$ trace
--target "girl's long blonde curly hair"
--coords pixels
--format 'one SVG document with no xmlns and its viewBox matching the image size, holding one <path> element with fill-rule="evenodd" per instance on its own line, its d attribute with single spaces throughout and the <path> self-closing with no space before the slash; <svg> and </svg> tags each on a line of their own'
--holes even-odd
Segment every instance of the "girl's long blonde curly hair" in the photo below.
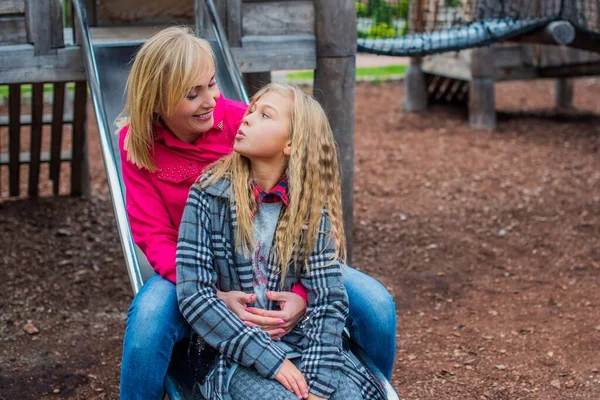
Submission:
<svg viewBox="0 0 600 400">
<path fill-rule="evenodd" d="M 346 262 L 346 241 L 344 233 L 341 193 L 341 180 L 339 170 L 336 144 L 329 122 L 321 105 L 313 98 L 305 93 L 299 88 L 291 85 L 269 84 L 263 88 L 254 96 L 249 109 L 266 93 L 273 92 L 291 98 L 290 125 L 291 151 L 285 171 L 285 176 L 288 182 L 289 203 L 282 213 L 275 235 L 274 261 L 280 269 L 282 283 L 286 276 L 290 265 L 297 274 L 302 266 L 308 268 L 308 258 L 314 250 L 318 237 L 323 208 L 327 209 L 330 225 L 330 231 L 326 233 L 335 246 L 335 254 L 331 262 L 339 261 Z M 236 248 L 247 256 L 254 250 L 252 217 L 258 207 L 252 190 L 250 172 L 250 160 L 244 156 L 234 152 L 205 170 L 203 179 L 199 181 L 200 187 L 207 187 L 222 178 L 230 178 L 237 210 L 237 223 Z"/>
</svg>

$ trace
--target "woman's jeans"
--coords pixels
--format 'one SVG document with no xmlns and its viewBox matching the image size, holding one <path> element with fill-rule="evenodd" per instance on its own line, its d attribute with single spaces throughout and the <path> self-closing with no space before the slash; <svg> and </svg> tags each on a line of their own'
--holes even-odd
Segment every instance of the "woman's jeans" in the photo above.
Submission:
<svg viewBox="0 0 600 400">
<path fill-rule="evenodd" d="M 179 311 L 174 284 L 158 275 L 153 275 L 143 286 L 134 299 L 128 313 L 123 348 L 120 387 L 121 399 L 162 400 L 164 395 L 163 383 L 175 343 L 189 336 L 190 327 Z M 349 267 L 345 267 L 345 285 L 350 302 L 349 317 L 346 324 L 352 337 L 365 351 L 375 364 L 390 379 L 395 355 L 396 339 L 396 313 L 393 298 L 377 280 Z"/>
</svg>

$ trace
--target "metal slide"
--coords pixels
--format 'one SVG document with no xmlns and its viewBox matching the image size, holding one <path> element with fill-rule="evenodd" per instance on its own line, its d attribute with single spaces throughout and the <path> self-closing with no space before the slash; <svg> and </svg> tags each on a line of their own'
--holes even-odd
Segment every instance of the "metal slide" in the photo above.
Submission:
<svg viewBox="0 0 600 400">
<path fill-rule="evenodd" d="M 134 294 L 138 292 L 144 282 L 153 272 L 144 255 L 134 243 L 127 216 L 125 205 L 125 189 L 120 170 L 120 156 L 117 129 L 114 122 L 124 106 L 126 82 L 132 59 L 144 41 L 120 41 L 110 42 L 102 41 L 94 42 L 88 23 L 84 4 L 85 0 L 74 0 L 75 22 L 76 33 L 83 50 L 90 91 L 97 122 L 101 148 L 118 230 L 128 273 Z M 205 0 L 204 21 L 205 29 L 201 35 L 211 42 L 216 57 L 217 67 L 216 75 L 220 90 L 226 98 L 248 103 L 248 99 L 239 70 L 232 55 L 215 7 L 212 0 Z M 170 400 L 194 399 L 197 395 L 194 391 L 193 378 L 187 364 L 186 345 L 182 343 L 175 347 L 171 363 L 165 379 L 165 390 Z M 355 355 L 366 365 L 380 385 L 389 400 L 399 399 L 391 384 L 379 372 L 358 346 L 346 341 Z"/>
</svg>

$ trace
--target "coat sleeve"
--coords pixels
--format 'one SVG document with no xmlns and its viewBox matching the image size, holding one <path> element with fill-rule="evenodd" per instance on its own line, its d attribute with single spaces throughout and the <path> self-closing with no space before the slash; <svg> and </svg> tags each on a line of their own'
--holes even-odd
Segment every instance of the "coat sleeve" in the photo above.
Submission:
<svg viewBox="0 0 600 400">
<path fill-rule="evenodd" d="M 122 173 L 126 190 L 126 209 L 134 240 L 146 256 L 150 264 L 158 274 L 174 283 L 176 278 L 175 257 L 178 231 L 171 219 L 158 188 L 153 184 L 150 172 L 141 169 L 127 160 L 127 154 L 123 146 L 125 132 L 122 130 L 120 140 L 120 149 L 122 165 Z"/>
<path fill-rule="evenodd" d="M 343 282 L 341 265 L 338 261 L 333 259 L 335 252 L 334 242 L 329 233 L 329 220 L 324 209 L 316 247 L 309 259 L 309 268 L 301 276 L 301 280 L 307 291 L 308 299 L 307 320 L 304 325 L 303 330 L 308 344 L 302 354 L 301 369 L 309 385 L 309 392 L 328 399 L 338 386 L 339 375 L 344 364 L 344 360 L 342 344 L 342 335 L 348 311 L 348 298 Z"/>
<path fill-rule="evenodd" d="M 212 199 L 194 185 L 190 192 L 181 223 L 177 251 L 177 294 L 180 310 L 193 329 L 211 346 L 221 353 L 247 367 L 253 367 L 264 378 L 274 378 L 285 358 L 285 353 L 270 339 L 269 335 L 258 328 L 247 327 L 233 312 L 228 309 L 223 301 L 216 296 L 217 272 L 215 267 L 212 237 L 223 234 L 219 232 L 210 232 L 210 203 Z"/>
</svg>

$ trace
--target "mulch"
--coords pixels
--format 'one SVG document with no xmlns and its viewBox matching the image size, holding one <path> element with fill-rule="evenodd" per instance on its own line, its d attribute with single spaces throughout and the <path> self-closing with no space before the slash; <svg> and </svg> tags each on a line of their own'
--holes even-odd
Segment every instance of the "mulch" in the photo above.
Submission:
<svg viewBox="0 0 600 400">
<path fill-rule="evenodd" d="M 396 365 L 392 382 L 404 399 L 600 399 L 600 262 L 600 127 L 599 78 L 577 80 L 574 110 L 553 111 L 552 81 L 498 83 L 497 87 L 498 129 L 492 132 L 469 129 L 464 107 L 436 105 L 420 115 L 402 112 L 403 82 L 357 85 L 354 235 L 353 240 L 353 265 L 382 281 L 395 297 L 398 317 Z M 3 285 L 0 306 L 0 399 L 117 399 L 122 337 L 131 295 L 98 146 L 94 120 L 89 120 L 92 198 L 50 197 L 0 200 L 0 281 Z M 61 192 L 68 193 L 68 171 L 66 167 Z M 48 197 L 50 182 L 41 183 L 41 193 Z M 3 168 L 0 189 L 5 194 L 6 174 Z"/>
</svg>

